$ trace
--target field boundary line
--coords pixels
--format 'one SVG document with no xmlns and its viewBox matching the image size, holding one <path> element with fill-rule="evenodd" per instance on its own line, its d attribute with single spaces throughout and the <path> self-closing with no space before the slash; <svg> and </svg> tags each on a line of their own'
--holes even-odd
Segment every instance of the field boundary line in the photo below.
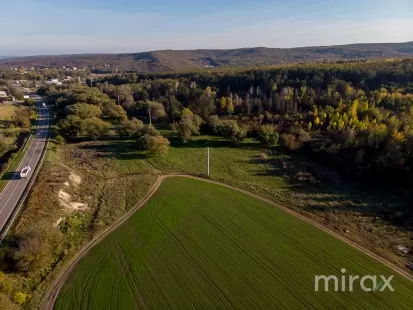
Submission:
<svg viewBox="0 0 413 310">
<path fill-rule="evenodd" d="M 95 246 L 99 244 L 102 240 L 126 221 L 148 201 L 166 178 L 181 177 L 194 179 L 218 185 L 243 193 L 267 203 L 282 210 L 298 219 L 303 221 L 328 234 L 344 242 L 357 250 L 381 263 L 409 280 L 413 281 L 413 275 L 411 275 L 397 266 L 350 240 L 329 229 L 325 226 L 314 221 L 302 215 L 291 209 L 269 199 L 244 189 L 199 176 L 175 173 L 164 175 L 160 175 L 148 192 L 137 205 L 136 205 L 113 224 L 104 230 L 82 248 L 63 268 L 54 282 L 44 294 L 41 302 L 39 308 L 43 310 L 53 310 L 55 302 L 60 290 L 67 280 L 70 274 L 80 260 Z"/>
<path fill-rule="evenodd" d="M 155 182 L 147 193 L 142 199 L 139 203 L 126 213 L 113 224 L 101 232 L 93 239 L 87 244 L 65 265 L 55 281 L 50 287 L 48 291 L 44 294 L 45 298 L 43 298 L 40 304 L 40 309 L 48 309 L 53 310 L 54 306 L 57 296 L 60 291 L 61 287 L 63 286 L 74 267 L 76 267 L 77 263 L 95 246 L 101 242 L 105 237 L 120 226 L 126 221 L 149 200 L 152 196 L 157 190 L 161 184 L 165 176 L 161 176 L 157 178 Z"/>
<path fill-rule="evenodd" d="M 276 202 L 254 193 L 244 189 L 209 179 L 204 178 L 191 175 L 181 174 L 171 174 L 164 177 L 171 177 L 175 176 L 195 179 L 223 186 L 230 189 L 247 194 L 251 196 L 267 203 L 273 206 L 277 207 L 299 219 L 312 225 L 319 229 L 344 242 L 376 260 L 381 263 L 385 265 L 407 279 L 413 281 L 413 275 L 390 262 L 360 245 L 348 239 L 325 226 L 308 218 L 301 214 L 295 211 Z"/>
</svg>

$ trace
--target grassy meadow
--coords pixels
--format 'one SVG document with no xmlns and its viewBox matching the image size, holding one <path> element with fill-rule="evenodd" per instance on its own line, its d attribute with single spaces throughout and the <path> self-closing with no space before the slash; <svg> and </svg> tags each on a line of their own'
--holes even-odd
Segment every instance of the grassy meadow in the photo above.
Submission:
<svg viewBox="0 0 413 310">
<path fill-rule="evenodd" d="M 314 275 L 341 275 L 340 268 L 346 268 L 349 275 L 389 275 L 393 273 L 381 264 L 344 243 L 280 210 L 250 196 L 218 185 L 190 179 L 176 177 L 166 179 L 145 206 L 92 250 L 78 265 L 59 294 L 55 309 L 126 309 L 222 309 L 226 308 L 251 309 L 289 308 L 294 309 L 347 309 L 351 308 L 368 309 L 402 309 L 413 302 L 413 283 L 396 275 L 392 282 L 395 292 L 362 292 L 356 283 L 354 292 L 314 292 Z"/>
<path fill-rule="evenodd" d="M 0 129 L 5 128 L 11 118 L 14 114 L 16 107 L 15 105 L 11 104 L 0 103 Z"/>
<path fill-rule="evenodd" d="M 396 244 L 404 244 L 408 246 L 413 246 L 412 240 L 413 234 L 402 226 L 398 229 L 399 221 L 387 218 L 399 212 L 405 212 L 406 201 L 382 189 L 372 188 L 356 180 L 349 180 L 299 154 L 287 152 L 280 147 L 267 148 L 254 139 L 247 139 L 239 145 L 234 147 L 220 137 L 202 135 L 183 145 L 177 142 L 176 137 L 172 131 L 164 130 L 162 134 L 170 139 L 171 147 L 167 156 L 149 158 L 149 162 L 158 169 L 166 173 L 185 173 L 205 176 L 207 163 L 207 146 L 210 146 L 210 178 L 228 184 L 242 188 L 258 194 L 282 204 L 326 226 L 349 239 L 365 247 L 393 263 L 405 268 L 405 258 L 394 250 Z M 301 172 L 310 176 L 314 182 L 298 178 Z"/>
<path fill-rule="evenodd" d="M 302 156 L 287 152 L 280 147 L 266 147 L 254 139 L 247 139 L 238 146 L 233 146 L 227 141 L 219 137 L 204 135 L 196 137 L 184 145 L 178 142 L 176 135 L 172 130 L 162 129 L 161 133 L 171 141 L 171 146 L 167 155 L 163 157 L 151 157 L 144 151 L 137 149 L 134 140 L 119 140 L 105 141 L 84 145 L 100 153 L 103 157 L 112 159 L 122 173 L 133 176 L 138 175 L 147 169 L 147 163 L 163 173 L 182 173 L 205 176 L 207 171 L 207 147 L 210 147 L 210 178 L 214 180 L 242 188 L 280 203 L 326 226 L 349 239 L 363 246 L 400 267 L 405 268 L 405 258 L 394 250 L 397 244 L 413 245 L 411 231 L 396 226 L 400 223 L 386 219 L 383 215 L 404 212 L 406 201 L 384 190 L 377 190 L 354 180 L 348 180 Z M 298 177 L 303 172 L 310 176 L 314 182 L 303 180 Z"/>
</svg>

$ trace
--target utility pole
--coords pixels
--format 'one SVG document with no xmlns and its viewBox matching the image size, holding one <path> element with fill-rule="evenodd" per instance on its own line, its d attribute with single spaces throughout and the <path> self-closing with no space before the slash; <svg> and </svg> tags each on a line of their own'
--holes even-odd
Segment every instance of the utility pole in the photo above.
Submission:
<svg viewBox="0 0 413 310">
<path fill-rule="evenodd" d="M 210 150 L 208 146 L 207 148 L 207 174 L 209 177 L 210 173 Z"/>
</svg>

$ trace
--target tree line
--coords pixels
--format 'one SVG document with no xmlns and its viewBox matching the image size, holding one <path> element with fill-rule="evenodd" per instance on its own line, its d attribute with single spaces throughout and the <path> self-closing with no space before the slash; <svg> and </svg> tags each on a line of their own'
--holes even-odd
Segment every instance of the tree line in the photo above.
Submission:
<svg viewBox="0 0 413 310">
<path fill-rule="evenodd" d="M 265 143 L 274 144 L 279 140 L 289 150 L 303 152 L 315 159 L 357 176 L 375 177 L 389 172 L 393 177 L 385 180 L 402 184 L 411 179 L 413 124 L 413 59 L 396 61 L 374 61 L 361 63 L 317 64 L 246 70 L 229 70 L 225 72 L 207 72 L 176 74 L 143 74 L 133 73 L 108 77 L 97 81 L 94 86 L 121 105 L 127 113 L 134 113 L 142 102 L 153 101 L 163 105 L 169 121 L 178 132 L 183 143 L 202 130 L 221 135 L 236 144 L 248 136 L 256 137 Z"/>
<path fill-rule="evenodd" d="M 87 135 L 95 137 L 115 128 L 118 134 L 135 138 L 140 141 L 147 133 L 130 128 L 152 125 L 152 121 L 169 122 L 183 144 L 202 132 L 222 136 L 235 145 L 240 143 L 248 136 L 257 138 L 265 145 L 281 144 L 290 151 L 302 152 L 323 163 L 331 165 L 352 175 L 374 178 L 387 172 L 402 184 L 411 179 L 413 128 L 413 60 L 376 61 L 360 63 L 318 64 L 244 70 L 229 70 L 225 72 L 208 72 L 177 74 L 145 74 L 131 73 L 103 78 L 92 83 L 77 95 L 78 91 L 65 89 L 51 97 L 59 112 L 66 120 L 61 123 L 65 135 Z M 92 104 L 100 108 L 81 122 L 77 112 L 66 106 L 78 103 Z M 85 92 L 90 92 L 92 100 L 82 98 Z M 112 128 L 105 122 L 112 119 Z M 140 120 L 146 120 L 147 125 L 140 124 Z M 113 118 L 119 123 L 113 127 Z M 42 92 L 51 92 L 50 87 Z M 385 178 L 394 184 L 391 178 Z"/>
<path fill-rule="evenodd" d="M 98 88 L 75 84 L 70 84 L 59 87 L 52 85 L 38 89 L 38 93 L 43 96 L 46 96 L 48 104 L 53 108 L 57 124 L 58 132 L 57 139 L 60 141 L 66 140 L 71 141 L 82 139 L 94 139 L 120 137 L 120 138 L 135 139 L 137 147 L 148 149 L 152 154 L 159 156 L 164 155 L 168 152 L 169 143 L 152 124 L 152 119 L 157 119 L 166 115 L 162 104 L 155 102 L 142 102 L 139 108 L 149 115 L 150 119 L 149 124 L 144 124 L 144 122 L 133 115 L 129 116 L 121 105 L 119 105 L 105 93 L 101 92 Z"/>
</svg>

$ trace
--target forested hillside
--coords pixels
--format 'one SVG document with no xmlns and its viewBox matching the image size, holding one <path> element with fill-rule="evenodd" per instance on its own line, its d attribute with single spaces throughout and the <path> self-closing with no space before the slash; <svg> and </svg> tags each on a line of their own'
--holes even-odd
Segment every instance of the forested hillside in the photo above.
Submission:
<svg viewBox="0 0 413 310">
<path fill-rule="evenodd" d="M 236 67 L 266 66 L 293 63 L 320 62 L 349 61 L 357 61 L 375 58 L 404 57 L 413 56 L 413 42 L 405 43 L 371 44 L 358 44 L 335 46 L 307 47 L 297 48 L 270 48 L 260 47 L 233 49 L 189 50 L 164 50 L 148 52 L 124 54 L 89 54 L 23 57 L 0 60 L 0 67 L 32 67 L 36 66 L 47 67 L 85 67 L 100 72 L 119 72 L 116 70 L 132 70 L 142 72 L 159 72 L 179 70 L 189 70 L 227 66 Z"/>
</svg>

